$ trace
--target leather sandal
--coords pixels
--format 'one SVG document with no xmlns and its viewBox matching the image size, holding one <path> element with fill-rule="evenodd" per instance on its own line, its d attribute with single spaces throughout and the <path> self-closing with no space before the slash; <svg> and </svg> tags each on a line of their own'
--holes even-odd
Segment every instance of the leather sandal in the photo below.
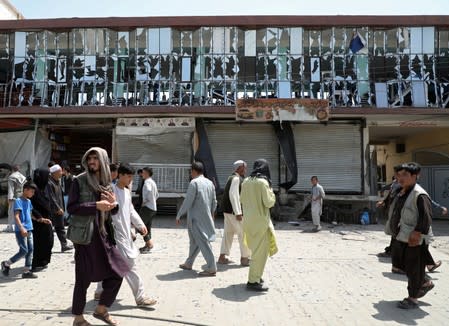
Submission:
<svg viewBox="0 0 449 326">
<path fill-rule="evenodd" d="M 75 321 L 74 319 L 72 326 L 92 326 L 92 324 L 90 324 L 87 320 L 83 319 L 85 320 Z"/>
<path fill-rule="evenodd" d="M 192 270 L 192 267 L 185 264 L 180 264 L 179 267 L 180 268 L 184 270 Z"/>
<path fill-rule="evenodd" d="M 112 319 L 109 313 L 107 311 L 103 313 L 94 312 L 92 316 L 104 322 L 109 325 L 118 325 L 118 322 Z"/>
<path fill-rule="evenodd" d="M 216 276 L 216 272 L 208 271 L 202 271 L 198 273 L 199 276 L 203 276 L 212 277 Z"/>
</svg>

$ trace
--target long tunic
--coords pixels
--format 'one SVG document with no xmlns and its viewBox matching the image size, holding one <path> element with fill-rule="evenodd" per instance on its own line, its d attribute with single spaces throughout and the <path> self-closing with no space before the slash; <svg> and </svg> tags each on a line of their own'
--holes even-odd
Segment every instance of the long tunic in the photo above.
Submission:
<svg viewBox="0 0 449 326">
<path fill-rule="evenodd" d="M 116 185 L 113 185 L 113 190 L 116 196 L 116 199 L 119 204 L 120 208 L 117 213 L 112 215 L 115 234 L 115 239 L 117 243 L 117 246 L 126 257 L 133 259 L 138 256 L 138 251 L 132 239 L 131 230 L 131 226 L 141 229 L 144 225 L 144 223 L 132 204 L 130 190 L 126 188 L 122 189 Z"/>
<path fill-rule="evenodd" d="M 209 241 L 215 241 L 215 229 L 212 215 L 216 208 L 217 204 L 214 185 L 210 180 L 201 175 L 191 181 L 187 190 L 186 196 L 177 214 L 176 219 L 181 219 L 179 218 L 187 213 L 187 225 L 190 230 L 194 222 L 200 232 L 201 236 L 205 237 Z"/>
<path fill-rule="evenodd" d="M 75 179 L 70 190 L 69 199 L 67 207 L 69 214 L 89 216 L 95 215 L 97 218 L 95 219 L 93 236 L 90 244 L 86 245 L 81 245 L 75 244 L 75 256 L 76 270 L 77 274 L 87 278 L 91 282 L 97 282 L 109 277 L 113 274 L 123 277 L 129 272 L 129 267 L 116 247 L 112 243 L 108 237 L 100 234 L 98 225 L 100 213 L 96 208 L 96 202 L 87 202 L 79 203 L 79 184 L 77 179 Z M 116 212 L 117 208 L 111 212 L 112 214 Z M 100 199 L 99 193 L 96 200 Z"/>
<path fill-rule="evenodd" d="M 251 244 L 253 242 L 258 242 L 259 238 L 266 236 L 267 231 L 270 235 L 270 240 L 269 256 L 274 255 L 277 251 L 274 229 L 270 216 L 270 208 L 274 206 L 276 199 L 273 191 L 266 180 L 261 178 L 249 177 L 244 180 L 240 196 L 244 216 L 243 225 L 246 241 L 250 249 L 253 250 Z"/>
</svg>

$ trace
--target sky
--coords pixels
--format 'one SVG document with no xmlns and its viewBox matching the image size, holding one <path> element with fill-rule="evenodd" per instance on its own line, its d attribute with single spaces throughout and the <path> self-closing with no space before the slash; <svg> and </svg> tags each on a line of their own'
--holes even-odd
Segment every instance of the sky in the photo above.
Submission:
<svg viewBox="0 0 449 326">
<path fill-rule="evenodd" d="M 214 2 L 209 0 L 171 0 L 167 1 L 159 0 L 128 0 L 122 1 L 110 0 L 9 0 L 26 18 L 31 19 L 36 18 L 93 17 L 163 16 L 203 16 L 210 15 L 214 16 L 231 15 L 449 15 L 449 0 L 408 0 L 404 1 L 394 0 L 347 0 L 343 1 L 327 0 L 314 1 L 305 0 L 223 0 Z"/>
</svg>

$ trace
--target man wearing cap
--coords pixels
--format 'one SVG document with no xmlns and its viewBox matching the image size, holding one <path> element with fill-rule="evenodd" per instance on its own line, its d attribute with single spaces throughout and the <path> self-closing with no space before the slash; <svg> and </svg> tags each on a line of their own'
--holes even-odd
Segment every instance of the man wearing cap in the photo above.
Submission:
<svg viewBox="0 0 449 326">
<path fill-rule="evenodd" d="M 224 226 L 223 237 L 221 245 L 220 255 L 218 261 L 219 264 L 229 264 L 231 261 L 225 256 L 229 256 L 233 240 L 235 234 L 237 234 L 239 242 L 241 257 L 240 262 L 242 266 L 249 266 L 249 262 L 250 250 L 244 242 L 242 221 L 243 217 L 240 198 L 241 185 L 246 172 L 247 164 L 243 160 L 239 160 L 233 163 L 233 174 L 229 177 L 225 186 L 221 204 L 224 215 Z"/>
<path fill-rule="evenodd" d="M 397 193 L 389 209 L 388 216 L 388 220 L 386 224 L 386 232 L 391 235 L 395 240 L 392 244 L 392 258 L 401 257 L 395 260 L 401 265 L 396 267 L 398 267 L 405 271 L 408 279 L 408 297 L 398 303 L 398 307 L 404 309 L 412 309 L 418 307 L 418 298 L 422 297 L 435 286 L 432 282 L 425 277 L 427 243 L 431 230 L 432 214 L 431 201 L 429 196 L 425 190 L 417 183 L 417 179 L 420 172 L 420 165 L 414 162 L 401 164 L 397 169 L 398 182 L 401 187 Z"/>
<path fill-rule="evenodd" d="M 55 231 L 59 240 L 61 244 L 61 252 L 64 252 L 73 249 L 73 247 L 68 245 L 67 241 L 66 234 L 64 227 L 64 201 L 62 188 L 60 182 L 62 175 L 62 168 L 58 163 L 49 167 L 50 175 L 49 181 L 47 187 L 49 195 L 50 203 L 50 209 L 51 219 L 54 226 Z"/>
</svg>

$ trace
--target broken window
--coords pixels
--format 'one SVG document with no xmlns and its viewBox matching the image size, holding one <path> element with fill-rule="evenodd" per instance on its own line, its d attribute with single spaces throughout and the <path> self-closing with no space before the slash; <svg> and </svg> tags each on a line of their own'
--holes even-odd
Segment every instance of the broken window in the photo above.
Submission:
<svg viewBox="0 0 449 326">
<path fill-rule="evenodd" d="M 347 49 L 347 38 L 346 29 L 344 28 L 334 28 L 333 31 L 332 41 L 333 47 L 333 53 L 336 54 L 342 55 L 346 53 Z"/>
<path fill-rule="evenodd" d="M 290 53 L 290 29 L 288 28 L 280 28 L 278 29 L 279 33 L 279 39 L 278 54 L 285 54 Z"/>
<path fill-rule="evenodd" d="M 438 41 L 439 49 L 438 54 L 439 52 L 439 56 L 449 56 L 449 30 L 444 30 L 440 29 L 438 32 L 439 37 Z"/>
</svg>

